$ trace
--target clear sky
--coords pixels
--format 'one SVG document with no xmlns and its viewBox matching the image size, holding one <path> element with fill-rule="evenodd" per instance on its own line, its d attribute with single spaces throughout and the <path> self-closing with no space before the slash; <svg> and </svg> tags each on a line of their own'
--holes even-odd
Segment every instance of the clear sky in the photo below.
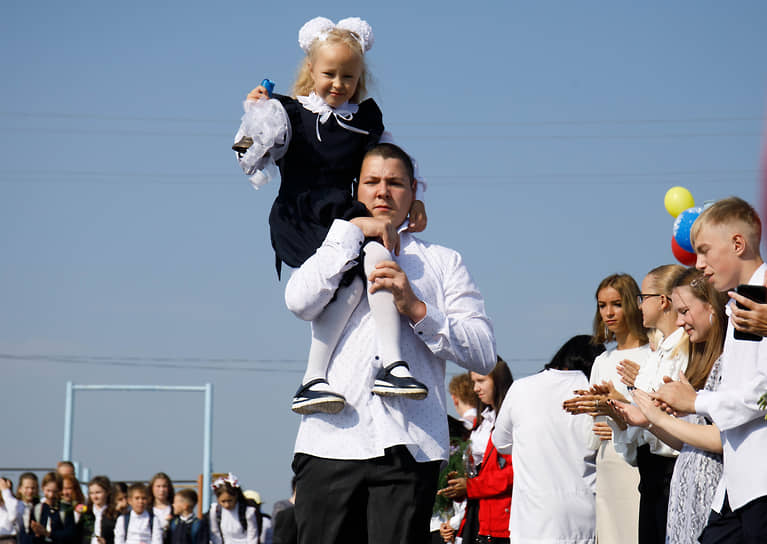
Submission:
<svg viewBox="0 0 767 544">
<path fill-rule="evenodd" d="M 371 94 L 381 106 L 387 127 L 418 160 L 430 187 L 425 196 L 430 225 L 421 237 L 460 250 L 483 293 L 496 330 L 498 349 L 519 377 L 535 372 L 572 334 L 590 332 L 596 284 L 610 272 L 629 272 L 638 279 L 652 267 L 674 260 L 669 249 L 673 219 L 664 211 L 663 196 L 671 185 L 687 186 L 699 203 L 735 194 L 756 203 L 766 101 L 767 4 L 761 1 L 597 2 L 323 2 L 10 2 L 0 5 L 0 412 L 3 416 L 0 466 L 53 466 L 62 453 L 65 383 L 215 384 L 214 471 L 234 471 L 269 503 L 289 495 L 290 461 L 298 417 L 288 409 L 308 351 L 309 326 L 286 311 L 268 239 L 267 216 L 278 185 L 253 191 L 229 150 L 246 93 L 267 75 L 286 93 L 302 55 L 296 32 L 308 18 L 360 16 L 371 22 L 377 41 L 367 57 L 375 80 Z M 87 393 L 77 396 L 74 457 L 93 471 L 121 479 L 143 479 L 162 469 L 176 479 L 196 478 L 202 463 L 202 397 L 198 394 Z"/>
</svg>

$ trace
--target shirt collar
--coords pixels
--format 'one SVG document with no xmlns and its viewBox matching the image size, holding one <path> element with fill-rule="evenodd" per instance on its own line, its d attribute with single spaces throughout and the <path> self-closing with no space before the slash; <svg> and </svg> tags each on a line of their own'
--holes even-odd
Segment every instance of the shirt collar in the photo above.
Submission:
<svg viewBox="0 0 767 544">
<path fill-rule="evenodd" d="M 674 349 L 681 339 L 684 332 L 683 328 L 679 327 L 671 334 L 667 337 L 663 339 L 657 350 L 666 352 L 670 351 Z"/>
</svg>

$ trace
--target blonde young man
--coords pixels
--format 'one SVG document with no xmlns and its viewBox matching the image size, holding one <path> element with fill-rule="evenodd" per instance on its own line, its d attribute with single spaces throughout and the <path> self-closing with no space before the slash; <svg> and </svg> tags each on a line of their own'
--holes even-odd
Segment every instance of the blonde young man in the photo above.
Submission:
<svg viewBox="0 0 767 544">
<path fill-rule="evenodd" d="M 662 386 L 654 397 L 678 412 L 701 414 L 717 425 L 721 432 L 724 456 L 724 472 L 712 504 L 712 512 L 707 525 L 700 537 L 702 543 L 725 542 L 750 543 L 767 542 L 767 467 L 764 462 L 764 453 L 767 449 L 767 411 L 759 409 L 758 400 L 767 390 L 767 344 L 763 339 L 759 342 L 734 339 L 734 326 L 730 320 L 724 347 L 721 384 L 716 391 L 694 391 L 688 383 L 674 382 Z M 731 292 L 740 284 L 764 285 L 767 268 L 760 255 L 761 222 L 754 208 L 740 198 L 731 197 L 717 202 L 703 212 L 694 224 L 691 233 L 697 257 L 696 266 L 719 291 Z"/>
</svg>

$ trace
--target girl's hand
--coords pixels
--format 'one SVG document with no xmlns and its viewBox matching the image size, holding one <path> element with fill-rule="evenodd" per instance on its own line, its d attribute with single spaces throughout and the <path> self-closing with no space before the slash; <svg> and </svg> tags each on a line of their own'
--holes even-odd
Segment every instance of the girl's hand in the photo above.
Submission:
<svg viewBox="0 0 767 544">
<path fill-rule="evenodd" d="M 262 98 L 268 99 L 269 97 L 267 89 L 264 86 L 260 85 L 255 88 L 247 95 L 246 100 L 258 100 Z"/>
<path fill-rule="evenodd" d="M 679 372 L 679 381 L 672 381 L 668 376 L 664 377 L 665 384 L 660 387 L 657 392 L 653 393 L 651 397 L 661 409 L 678 416 L 686 415 L 695 412 L 695 402 L 697 397 L 697 393 L 686 378 L 683 372 Z"/>
<path fill-rule="evenodd" d="M 641 411 L 647 420 L 647 427 L 651 423 L 657 425 L 662 417 L 666 416 L 665 412 L 660 408 L 646 392 L 637 389 L 634 396 L 634 400 Z"/>
<path fill-rule="evenodd" d="M 425 209 L 425 206 L 421 200 L 414 200 L 410 208 L 409 215 L 409 225 L 406 230 L 409 232 L 420 232 L 424 231 L 427 225 L 427 217 Z"/>
<path fill-rule="evenodd" d="M 590 392 L 582 392 L 584 393 L 563 402 L 563 409 L 568 412 L 574 415 L 581 414 L 588 414 L 593 416 L 602 415 L 608 415 L 606 404 L 607 396 L 600 394 L 590 394 Z"/>
<path fill-rule="evenodd" d="M 439 529 L 440 535 L 444 542 L 454 542 L 455 538 L 455 531 L 447 522 L 442 522 Z"/>
<path fill-rule="evenodd" d="M 623 402 L 629 402 L 620 392 L 619 393 L 611 381 L 603 381 L 602 384 L 595 384 L 592 388 L 592 393 L 597 394 L 601 394 L 606 395 L 609 399 L 617 400 Z"/>
<path fill-rule="evenodd" d="M 30 528 L 34 533 L 36 537 L 40 538 L 47 537 L 46 531 L 44 527 L 38 522 L 34 520 L 30 520 Z"/>
<path fill-rule="evenodd" d="M 457 477 L 457 472 L 450 472 L 448 475 L 448 486 L 438 491 L 437 493 L 455 501 L 459 501 L 466 497 L 467 481 L 467 477 Z"/>
<path fill-rule="evenodd" d="M 624 360 L 619 362 L 616 368 L 617 372 L 621 377 L 621 382 L 630 387 L 634 387 L 636 377 L 637 377 L 640 366 L 639 364 L 629 360 Z"/>
<path fill-rule="evenodd" d="M 595 422 L 593 428 L 594 433 L 600 440 L 605 441 L 612 439 L 612 431 L 608 423 L 604 422 Z"/>
<path fill-rule="evenodd" d="M 621 416 L 626 423 L 633 426 L 645 427 L 649 426 L 650 422 L 641 410 L 636 406 L 624 402 L 609 400 L 613 407 Z"/>
</svg>

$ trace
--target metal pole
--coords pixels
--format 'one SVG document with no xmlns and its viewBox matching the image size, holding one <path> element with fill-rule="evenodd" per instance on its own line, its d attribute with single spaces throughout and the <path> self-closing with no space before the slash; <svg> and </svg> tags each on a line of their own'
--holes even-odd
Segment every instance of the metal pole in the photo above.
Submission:
<svg viewBox="0 0 767 544">
<path fill-rule="evenodd" d="M 64 441 L 62 457 L 62 460 L 71 460 L 72 453 L 73 409 L 73 384 L 71 381 L 67 381 L 66 387 L 65 410 L 65 418 Z"/>
<path fill-rule="evenodd" d="M 212 430 L 213 388 L 211 383 L 206 383 L 205 386 L 204 440 L 203 469 L 203 481 L 202 498 L 203 510 L 206 511 L 210 506 L 210 492 L 212 465 L 212 460 L 211 456 L 212 450 Z"/>
</svg>

